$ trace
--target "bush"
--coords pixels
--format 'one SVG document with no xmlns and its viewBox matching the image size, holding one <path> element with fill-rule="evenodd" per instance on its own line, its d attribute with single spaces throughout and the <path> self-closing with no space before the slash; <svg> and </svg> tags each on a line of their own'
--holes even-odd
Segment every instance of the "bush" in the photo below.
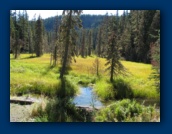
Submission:
<svg viewBox="0 0 172 134">
<path fill-rule="evenodd" d="M 128 82 L 126 82 L 121 78 L 117 78 L 113 81 L 113 85 L 115 94 L 114 98 L 115 96 L 115 99 L 120 99 L 131 98 L 129 99 L 133 98 L 133 92 Z"/>
<path fill-rule="evenodd" d="M 76 83 L 71 80 L 72 79 L 65 78 L 62 80 L 60 80 L 60 84 L 58 85 L 60 85 L 58 91 L 57 89 L 56 95 L 59 97 L 73 97 L 79 90 L 78 86 L 75 84 Z"/>
<path fill-rule="evenodd" d="M 91 121 L 91 118 L 92 114 L 83 109 L 83 110 L 76 108 L 74 104 L 71 102 L 70 98 L 63 98 L 57 97 L 52 99 L 47 103 L 45 108 L 43 108 L 40 106 L 37 107 L 37 109 L 33 109 L 32 114 L 33 117 L 35 117 L 35 120 L 38 122 L 72 122 L 77 122 Z"/>
<path fill-rule="evenodd" d="M 142 122 L 158 121 L 159 115 L 159 113 L 155 111 L 155 107 L 150 107 L 152 106 L 146 107 L 138 103 L 134 100 L 132 101 L 128 99 L 125 99 L 121 101 L 118 101 L 105 108 L 104 108 L 97 112 L 96 116 L 95 117 L 95 121 L 98 122 L 110 122 L 108 121 L 115 122 L 133 121 L 144 121 Z"/>
<path fill-rule="evenodd" d="M 95 91 L 101 99 L 105 101 L 109 100 L 113 100 L 116 99 L 116 100 L 128 98 L 133 98 L 133 96 L 134 96 L 131 88 L 129 84 L 130 83 L 125 82 L 124 80 L 120 78 L 116 78 L 112 83 L 110 81 L 103 79 L 101 79 L 96 82 Z"/>
</svg>

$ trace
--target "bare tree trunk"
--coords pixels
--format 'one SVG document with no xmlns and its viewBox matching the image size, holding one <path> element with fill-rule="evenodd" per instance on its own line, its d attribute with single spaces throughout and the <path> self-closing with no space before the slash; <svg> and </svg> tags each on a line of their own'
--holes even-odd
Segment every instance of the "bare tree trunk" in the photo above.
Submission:
<svg viewBox="0 0 172 134">
<path fill-rule="evenodd" d="M 52 65 L 52 57 L 53 57 L 51 52 L 50 61 L 50 65 Z"/>
<path fill-rule="evenodd" d="M 97 70 L 96 68 L 97 72 L 97 76 L 99 76 L 99 59 L 97 57 L 96 61 L 97 65 Z"/>
<path fill-rule="evenodd" d="M 110 78 L 110 82 L 113 82 L 113 78 L 114 66 L 114 59 L 112 58 L 111 73 Z"/>
<path fill-rule="evenodd" d="M 56 66 L 57 62 L 57 45 L 55 45 L 54 56 L 54 61 L 53 65 Z"/>
</svg>

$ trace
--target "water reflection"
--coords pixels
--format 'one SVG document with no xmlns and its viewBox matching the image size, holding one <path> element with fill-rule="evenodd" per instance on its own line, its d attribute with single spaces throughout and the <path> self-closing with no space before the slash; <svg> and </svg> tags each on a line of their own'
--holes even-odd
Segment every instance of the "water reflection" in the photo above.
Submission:
<svg viewBox="0 0 172 134">
<path fill-rule="evenodd" d="M 104 106 L 103 105 L 98 99 L 96 95 L 92 92 L 92 88 L 90 87 L 81 87 L 80 90 L 80 94 L 75 97 L 73 101 L 76 105 L 76 106 L 80 106 L 87 107 L 93 106 L 97 108 L 100 107 Z"/>
</svg>

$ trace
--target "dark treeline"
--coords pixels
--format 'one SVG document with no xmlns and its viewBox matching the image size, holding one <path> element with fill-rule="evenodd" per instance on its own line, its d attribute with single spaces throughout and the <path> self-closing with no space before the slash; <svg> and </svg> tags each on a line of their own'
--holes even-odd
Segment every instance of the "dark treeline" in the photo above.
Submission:
<svg viewBox="0 0 172 134">
<path fill-rule="evenodd" d="M 108 15 L 81 15 L 80 17 L 82 24 L 82 29 L 76 28 L 77 36 L 75 36 L 75 45 L 74 50 L 76 55 L 80 55 L 83 57 L 90 56 L 95 53 L 99 57 L 103 57 L 107 58 L 109 54 L 109 44 L 116 44 L 113 52 L 116 51 L 118 59 L 124 58 L 123 59 L 131 61 L 147 63 L 151 63 L 152 59 L 153 51 L 155 49 L 157 40 L 159 39 L 160 27 L 160 10 L 130 10 L 129 13 L 126 9 L 120 17 L 118 13 L 114 16 Z M 16 59 L 20 53 L 29 53 L 31 54 L 36 53 L 37 56 L 40 56 L 44 53 L 52 53 L 52 58 L 56 59 L 60 55 L 60 51 L 63 51 L 62 46 L 62 41 L 60 38 L 62 31 L 61 27 L 63 18 L 63 15 L 61 15 L 42 20 L 40 15 L 38 18 L 33 17 L 32 21 L 28 21 L 28 13 L 24 10 L 16 13 L 15 11 L 10 13 L 10 52 L 14 53 L 13 54 Z"/>
<path fill-rule="evenodd" d="M 82 25 L 84 29 L 89 29 L 98 27 L 101 23 L 105 15 L 81 15 L 80 18 L 82 21 Z M 53 31 L 54 27 L 53 27 L 55 24 L 55 18 L 57 17 L 50 17 L 48 18 L 43 20 L 43 21 L 46 31 L 51 32 L 49 31 Z M 58 18 L 60 21 L 62 17 L 62 15 L 59 15 Z"/>
</svg>

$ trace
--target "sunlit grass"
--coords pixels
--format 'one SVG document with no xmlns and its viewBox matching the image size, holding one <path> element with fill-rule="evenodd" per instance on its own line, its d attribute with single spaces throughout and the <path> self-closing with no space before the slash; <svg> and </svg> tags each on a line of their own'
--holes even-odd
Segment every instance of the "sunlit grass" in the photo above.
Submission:
<svg viewBox="0 0 172 134">
<path fill-rule="evenodd" d="M 115 94 L 114 89 L 112 84 L 105 79 L 101 79 L 97 81 L 96 84 L 94 91 L 97 93 L 98 97 L 99 97 L 103 100 L 101 101 L 106 101 L 114 98 Z"/>
<path fill-rule="evenodd" d="M 59 64 L 55 67 L 51 67 L 50 64 L 50 54 L 45 54 L 41 57 L 35 57 L 31 58 L 29 57 L 33 55 L 27 54 L 21 54 L 19 59 L 15 60 L 14 58 L 13 60 L 13 55 L 10 55 L 10 87 L 11 91 L 13 91 L 19 87 L 35 83 L 39 80 L 39 83 L 43 83 L 46 85 L 44 89 L 44 90 L 48 90 L 49 87 L 53 87 L 58 85 L 57 84 L 59 80 L 59 76 L 60 62 L 57 63 Z M 104 99 L 105 100 L 109 98 L 113 98 L 112 96 L 114 95 L 113 90 L 112 84 L 109 83 L 109 73 L 104 71 L 106 67 L 105 68 L 106 59 L 102 58 L 99 58 L 100 64 L 99 72 L 102 79 L 98 78 L 94 69 L 93 64 L 95 60 L 95 56 L 93 57 L 82 58 L 80 57 L 76 57 L 76 62 L 72 62 L 71 64 L 71 68 L 67 76 L 68 79 L 75 84 L 81 84 L 86 85 L 91 84 L 89 83 L 95 84 L 95 90 L 100 98 Z M 149 64 L 138 63 L 126 61 L 121 61 L 130 74 L 129 76 L 120 78 L 126 83 L 128 83 L 133 93 L 135 98 L 159 98 L 160 94 L 157 93 L 154 84 L 154 80 L 150 80 L 149 77 L 152 71 L 152 66 Z"/>
</svg>

